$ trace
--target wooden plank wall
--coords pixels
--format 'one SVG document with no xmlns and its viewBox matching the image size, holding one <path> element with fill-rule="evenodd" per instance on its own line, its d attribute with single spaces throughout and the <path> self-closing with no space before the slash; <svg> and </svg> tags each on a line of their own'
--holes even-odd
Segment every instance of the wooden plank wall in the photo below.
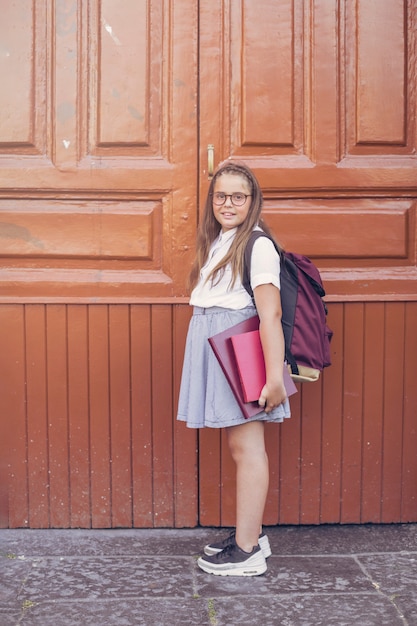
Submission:
<svg viewBox="0 0 417 626">
<path fill-rule="evenodd" d="M 146 304 L 4 304 L 0 306 L 0 430 L 2 472 L 9 475 L 8 499 L 2 494 L 1 526 L 42 528 L 171 527 L 234 524 L 233 467 L 223 435 L 213 429 L 197 433 L 174 421 L 184 342 L 190 312 L 188 305 Z M 305 385 L 292 403 L 293 418 L 281 426 L 268 425 L 267 434 L 272 478 L 265 520 L 266 524 L 417 522 L 417 384 L 417 302 L 330 303 L 329 322 L 334 331 L 333 363 L 318 384 Z"/>
<path fill-rule="evenodd" d="M 11 527 L 55 528 L 76 527 L 154 527 L 194 526 L 197 522 L 196 434 L 173 421 L 189 307 L 157 305 L 35 305 L 4 305 L 0 307 L 1 350 L 0 363 L 2 446 L 2 459 L 7 458 L 10 466 L 9 523 Z"/>
<path fill-rule="evenodd" d="M 270 493 L 265 518 L 265 524 L 380 523 L 417 521 L 417 388 L 414 374 L 417 364 L 417 303 L 413 302 L 337 303 L 329 305 L 329 323 L 335 333 L 332 344 L 333 364 L 323 375 L 321 384 L 303 385 L 299 394 L 292 402 L 292 418 L 282 426 L 268 425 L 268 445 L 271 473 Z M 233 492 L 233 470 L 225 438 L 207 430 L 200 438 L 200 480 L 201 524 L 234 525 L 234 501 L 227 499 Z M 224 491 L 219 498 L 216 483 L 222 484 Z"/>
</svg>

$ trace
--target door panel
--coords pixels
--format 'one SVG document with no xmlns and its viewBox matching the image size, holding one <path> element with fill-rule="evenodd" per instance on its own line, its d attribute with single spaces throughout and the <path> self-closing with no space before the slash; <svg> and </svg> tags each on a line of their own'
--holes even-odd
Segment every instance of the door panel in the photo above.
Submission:
<svg viewBox="0 0 417 626">
<path fill-rule="evenodd" d="M 415 119 L 417 82 L 414 54 L 416 33 L 412 26 L 416 9 L 415 2 L 353 2 L 331 3 L 317 0 L 311 3 L 298 0 L 277 3 L 272 0 L 263 1 L 263 11 L 255 0 L 243 0 L 237 3 L 216 1 L 201 7 L 201 102 L 200 151 L 202 164 L 201 194 L 207 191 L 207 144 L 214 144 L 216 164 L 229 157 L 243 159 L 255 170 L 264 189 L 266 219 L 283 245 L 314 257 L 322 268 L 329 297 L 335 299 L 376 299 L 400 292 L 409 298 L 416 299 L 416 208 L 415 197 L 417 172 Z M 210 54 L 217 47 L 223 55 Z"/>
<path fill-rule="evenodd" d="M 19 2 L 9 3 L 3 7 L 3 16 L 0 27 L 2 51 L 1 60 L 1 69 L 2 89 L 0 95 L 0 103 L 2 114 L 0 121 L 0 146 L 2 157 L 2 169 L 15 165 L 19 170 L 23 170 L 22 156 L 29 157 L 25 159 L 27 164 L 47 167 L 49 155 L 46 155 L 46 127 L 47 121 L 46 108 L 47 74 L 46 55 L 48 35 L 47 26 L 47 4 L 45 0 L 40 0 L 36 4 L 28 0 Z M 16 76 L 19 76 L 19 85 L 16 89 Z"/>
<path fill-rule="evenodd" d="M 0 283 L 0 296 L 30 300 L 107 299 L 184 296 L 185 270 L 190 266 L 195 229 L 197 72 L 196 59 L 197 9 L 188 2 L 173 3 L 157 0 L 138 3 L 128 0 L 121 6 L 112 0 L 61 0 L 55 3 L 22 0 L 6 8 L 0 26 L 5 49 L 0 68 L 3 86 L 0 103 L 5 114 L 0 122 L 0 227 L 2 271 Z"/>
<path fill-rule="evenodd" d="M 345 11 L 341 15 L 341 28 L 345 31 L 344 50 L 345 65 L 348 71 L 344 72 L 346 99 L 346 134 L 345 155 L 413 155 L 416 147 L 415 124 L 415 116 L 412 112 L 412 106 L 415 102 L 415 96 L 412 92 L 413 79 L 410 85 L 407 80 L 412 77 L 415 70 L 411 64 L 413 60 L 413 46 L 415 42 L 415 30 L 411 26 L 415 8 L 414 3 L 401 0 L 393 0 L 389 2 L 367 1 L 360 0 L 355 3 L 345 3 Z M 407 18 L 409 19 L 410 29 L 406 31 Z M 414 167 L 412 158 L 408 165 Z M 405 167 L 408 159 L 404 159 Z"/>
</svg>

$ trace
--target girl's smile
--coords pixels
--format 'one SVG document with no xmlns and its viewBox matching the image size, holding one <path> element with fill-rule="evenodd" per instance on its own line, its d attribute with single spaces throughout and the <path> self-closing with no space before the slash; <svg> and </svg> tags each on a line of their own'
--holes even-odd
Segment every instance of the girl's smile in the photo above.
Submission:
<svg viewBox="0 0 417 626">
<path fill-rule="evenodd" d="M 251 191 L 249 183 L 244 176 L 237 174 L 233 174 L 225 173 L 218 177 L 214 186 L 213 193 L 213 199 L 216 194 L 225 194 L 225 200 L 223 204 L 219 205 L 213 201 L 213 210 L 214 216 L 221 226 L 223 232 L 233 229 L 242 224 L 245 220 L 249 212 Z M 242 194 L 247 196 L 243 204 L 239 206 L 233 203 L 232 194 Z"/>
</svg>

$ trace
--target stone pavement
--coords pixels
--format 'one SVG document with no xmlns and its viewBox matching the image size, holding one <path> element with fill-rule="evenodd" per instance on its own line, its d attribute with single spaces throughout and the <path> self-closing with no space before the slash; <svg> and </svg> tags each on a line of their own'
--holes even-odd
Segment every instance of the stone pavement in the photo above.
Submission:
<svg viewBox="0 0 417 626">
<path fill-rule="evenodd" d="M 262 576 L 254 578 L 228 578 L 205 574 L 196 566 L 196 557 L 206 543 L 223 537 L 229 530 L 200 528 L 188 530 L 0 530 L 0 626 L 175 626 L 179 625 L 218 626 L 392 626 L 417 625 L 417 524 L 394 525 L 275 527 L 266 528 L 273 552 L 268 561 L 268 571 Z"/>
</svg>

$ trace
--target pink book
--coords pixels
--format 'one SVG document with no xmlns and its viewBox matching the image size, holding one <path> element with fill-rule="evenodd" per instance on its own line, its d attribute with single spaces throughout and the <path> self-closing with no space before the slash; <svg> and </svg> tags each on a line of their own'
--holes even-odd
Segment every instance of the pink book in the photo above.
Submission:
<svg viewBox="0 0 417 626">
<path fill-rule="evenodd" d="M 219 363 L 241 410 L 246 419 L 250 418 L 263 411 L 263 408 L 258 405 L 258 402 L 254 402 L 244 403 L 241 385 L 235 357 L 232 344 L 230 337 L 235 334 L 254 330 L 259 327 L 259 319 L 257 315 L 235 325 L 218 334 L 211 337 L 208 340 Z"/>
<path fill-rule="evenodd" d="M 250 402 L 258 400 L 266 381 L 266 374 L 264 358 L 260 337 L 259 330 L 258 329 L 231 336 L 231 340 L 236 360 L 240 380 L 242 388 L 244 402 Z M 284 382 L 288 397 L 297 391 L 294 383 L 286 367 L 284 365 Z"/>
<path fill-rule="evenodd" d="M 259 393 L 254 401 L 245 402 L 243 398 L 242 386 L 231 338 L 237 334 L 244 334 L 259 329 L 259 316 L 254 316 L 229 328 L 222 332 L 209 338 L 209 342 L 218 361 L 227 379 L 238 404 L 245 418 L 250 418 L 264 410 L 258 405 Z M 284 367 L 284 381 L 288 397 L 297 391 L 297 390 L 288 372 L 286 367 Z"/>
</svg>

